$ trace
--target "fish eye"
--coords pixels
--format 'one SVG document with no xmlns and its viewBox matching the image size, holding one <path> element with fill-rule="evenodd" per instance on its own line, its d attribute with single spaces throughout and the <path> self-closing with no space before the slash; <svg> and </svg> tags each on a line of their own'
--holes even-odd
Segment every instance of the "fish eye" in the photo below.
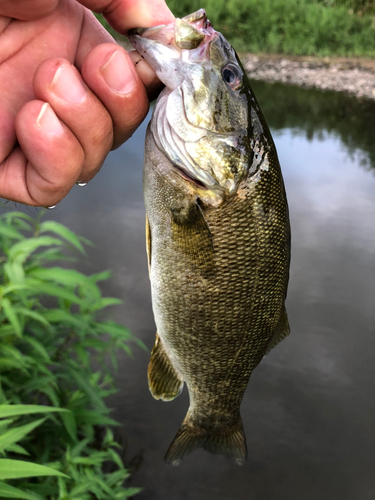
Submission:
<svg viewBox="0 0 375 500">
<path fill-rule="evenodd" d="M 239 89 L 242 84 L 242 78 L 243 76 L 241 71 L 238 67 L 233 64 L 228 64 L 222 68 L 222 77 L 229 87 L 235 90 Z"/>
</svg>

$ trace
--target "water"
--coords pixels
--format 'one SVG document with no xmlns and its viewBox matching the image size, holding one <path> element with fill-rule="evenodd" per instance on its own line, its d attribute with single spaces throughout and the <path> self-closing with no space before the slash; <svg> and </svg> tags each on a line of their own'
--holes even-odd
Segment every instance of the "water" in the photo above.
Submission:
<svg viewBox="0 0 375 500">
<path fill-rule="evenodd" d="M 256 82 L 254 88 L 272 130 L 283 170 L 290 208 L 292 231 L 292 264 L 287 306 L 292 334 L 266 357 L 252 375 L 241 409 L 248 443 L 249 459 L 242 468 L 201 451 L 193 453 L 177 468 L 164 466 L 162 458 L 184 417 L 188 405 L 187 390 L 172 403 L 154 401 L 148 391 L 146 377 L 148 354 L 135 347 L 133 360 L 120 354 L 120 371 L 116 379 L 120 392 L 111 401 L 115 417 L 123 423 L 121 435 L 127 459 L 137 457 L 138 469 L 133 473 L 132 484 L 145 487 L 138 500 L 180 499 L 257 500 L 312 499 L 373 500 L 375 488 L 375 400 L 373 390 L 375 382 L 375 302 L 375 145 L 373 137 L 375 122 L 375 104 L 340 95 Z M 128 143 L 110 155 L 98 176 L 85 187 L 74 187 L 68 197 L 45 216 L 63 223 L 96 244 L 78 266 L 88 273 L 112 268 L 113 277 L 105 286 L 105 294 L 122 298 L 124 306 L 112 309 L 113 318 L 125 324 L 152 349 L 155 329 L 152 315 L 144 239 L 144 213 L 141 181 L 145 123 Z"/>
</svg>

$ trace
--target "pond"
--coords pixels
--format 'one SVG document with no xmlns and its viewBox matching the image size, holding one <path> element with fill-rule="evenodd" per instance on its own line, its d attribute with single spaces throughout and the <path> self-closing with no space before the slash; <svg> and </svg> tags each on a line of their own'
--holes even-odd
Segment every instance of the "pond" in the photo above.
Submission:
<svg viewBox="0 0 375 500">
<path fill-rule="evenodd" d="M 241 468 L 221 458 L 197 450 L 176 468 L 164 466 L 163 456 L 181 423 L 188 407 L 187 391 L 170 404 L 153 400 L 147 386 L 148 354 L 135 346 L 133 359 L 120 354 L 117 382 L 120 391 L 111 401 L 115 417 L 123 423 L 120 433 L 127 459 L 136 465 L 131 484 L 145 487 L 138 500 L 208 500 L 276 499 L 331 500 L 373 499 L 375 488 L 375 362 L 375 183 L 375 102 L 361 101 L 339 94 L 254 82 L 255 92 L 273 133 L 281 162 L 290 208 L 292 232 L 292 261 L 287 306 L 292 333 L 266 357 L 252 375 L 241 409 L 248 444 L 248 461 Z M 77 187 L 47 216 L 64 224 L 95 243 L 79 266 L 87 273 L 111 268 L 113 276 L 105 286 L 104 293 L 123 299 L 123 306 L 112 309 L 114 318 L 125 325 L 151 349 L 154 340 L 155 328 L 152 314 L 144 238 L 144 211 L 142 193 L 142 169 L 145 122 L 127 143 L 109 156 L 101 172 L 85 187 Z"/>
</svg>

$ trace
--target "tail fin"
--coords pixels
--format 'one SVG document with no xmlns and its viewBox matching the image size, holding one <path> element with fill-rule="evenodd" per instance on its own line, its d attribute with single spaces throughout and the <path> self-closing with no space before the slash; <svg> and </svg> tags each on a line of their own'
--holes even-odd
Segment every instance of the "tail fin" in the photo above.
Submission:
<svg viewBox="0 0 375 500">
<path fill-rule="evenodd" d="M 179 465 L 182 459 L 196 449 L 201 448 L 213 454 L 223 455 L 237 464 L 242 466 L 247 456 L 246 438 L 243 429 L 242 421 L 240 415 L 238 422 L 233 426 L 220 429 L 220 431 L 212 432 L 206 430 L 199 427 L 195 427 L 189 423 L 184 423 L 188 420 L 189 414 L 188 414 L 167 452 L 165 458 L 165 463 L 176 466 Z"/>
</svg>

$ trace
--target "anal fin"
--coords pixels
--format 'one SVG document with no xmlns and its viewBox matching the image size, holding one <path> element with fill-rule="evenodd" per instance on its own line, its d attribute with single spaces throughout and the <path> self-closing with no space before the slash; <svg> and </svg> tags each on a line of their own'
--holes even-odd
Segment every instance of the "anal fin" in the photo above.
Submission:
<svg viewBox="0 0 375 500">
<path fill-rule="evenodd" d="M 161 399 L 165 401 L 169 401 L 174 399 L 181 393 L 183 386 L 183 380 L 179 373 L 176 371 L 165 350 L 159 335 L 156 332 L 156 337 L 155 344 L 152 351 L 148 369 L 148 378 L 149 388 L 151 393 L 155 399 Z"/>
</svg>

